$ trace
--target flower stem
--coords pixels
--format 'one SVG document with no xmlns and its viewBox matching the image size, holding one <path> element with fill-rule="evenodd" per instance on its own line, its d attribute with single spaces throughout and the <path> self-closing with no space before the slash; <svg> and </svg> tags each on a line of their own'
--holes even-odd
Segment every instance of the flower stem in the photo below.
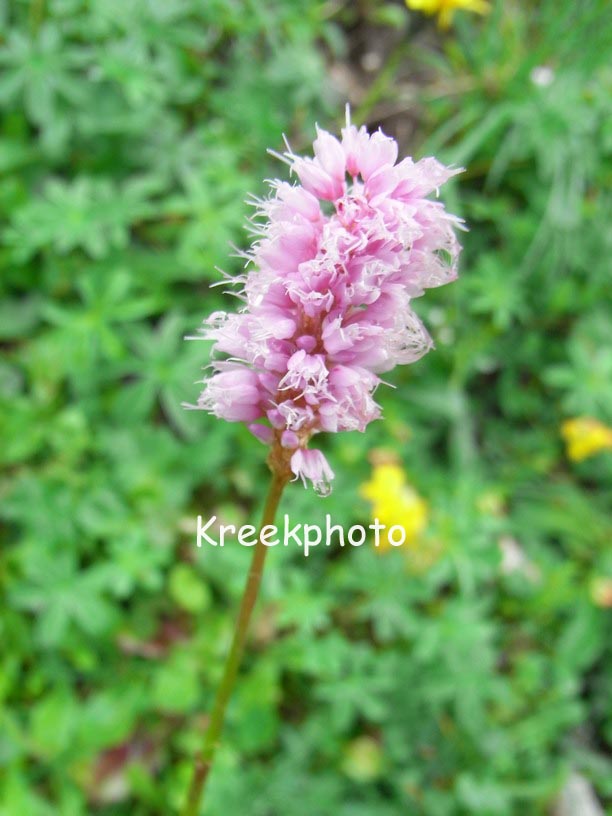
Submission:
<svg viewBox="0 0 612 816">
<path fill-rule="evenodd" d="M 193 775 L 182 816 L 195 816 L 199 813 L 205 786 L 219 742 L 224 722 L 226 709 L 235 683 L 244 648 L 249 624 L 260 586 L 264 563 L 268 548 L 262 541 L 261 531 L 265 526 L 273 523 L 282 492 L 287 482 L 287 477 L 274 471 L 262 517 L 258 540 L 255 546 L 251 564 L 242 598 L 229 654 L 227 658 L 222 679 L 218 688 L 201 752 L 196 757 Z"/>
</svg>

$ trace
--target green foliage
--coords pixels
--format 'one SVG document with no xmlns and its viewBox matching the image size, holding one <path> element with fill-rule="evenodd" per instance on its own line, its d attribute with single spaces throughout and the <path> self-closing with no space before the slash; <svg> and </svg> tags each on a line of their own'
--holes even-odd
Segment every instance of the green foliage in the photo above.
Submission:
<svg viewBox="0 0 612 816">
<path fill-rule="evenodd" d="M 326 501 L 292 484 L 281 510 L 297 522 L 367 523 L 370 509 L 358 496 L 375 448 L 396 452 L 429 510 L 429 527 L 416 549 L 377 553 L 371 548 L 273 549 L 268 557 L 261 604 L 210 787 L 209 813 L 248 816 L 546 815 L 570 769 L 585 773 L 612 814 L 612 649 L 608 608 L 593 586 L 612 575 L 611 454 L 573 464 L 564 452 L 558 428 L 567 417 L 590 416 L 612 425 L 612 363 L 609 294 L 610 71 L 606 47 L 612 33 L 603 0 L 497 3 L 487 19 L 458 15 L 454 31 L 413 30 L 402 4 L 213 0 L 35 0 L 0 5 L 0 441 L 2 525 L 0 639 L 0 816 L 159 815 L 178 811 L 226 651 L 250 553 L 233 542 L 218 550 L 195 548 L 196 515 L 240 525 L 258 516 L 265 487 L 264 449 L 243 429 L 180 407 L 195 400 L 209 345 L 186 341 L 205 315 L 231 302 L 211 281 L 240 267 L 227 244 L 244 245 L 245 196 L 263 192 L 263 178 L 285 173 L 265 154 L 286 132 L 296 146 L 309 142 L 316 119 L 336 129 L 344 111 L 328 80 L 357 70 L 350 60 L 368 30 L 402 39 L 361 102 L 375 125 L 378 98 L 402 109 L 403 63 L 416 67 L 411 94 L 420 129 L 406 152 L 435 155 L 468 168 L 446 193 L 447 204 L 469 223 L 460 280 L 416 304 L 438 345 L 421 363 L 391 374 L 395 390 L 380 391 L 386 418 L 363 434 L 325 440 L 337 477 L 335 491 Z"/>
</svg>

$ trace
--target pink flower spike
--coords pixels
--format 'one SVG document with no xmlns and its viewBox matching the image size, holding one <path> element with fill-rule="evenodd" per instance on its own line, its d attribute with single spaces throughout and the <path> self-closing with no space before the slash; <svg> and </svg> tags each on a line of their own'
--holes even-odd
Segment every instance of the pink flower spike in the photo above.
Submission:
<svg viewBox="0 0 612 816">
<path fill-rule="evenodd" d="M 200 334 L 213 342 L 214 361 L 197 406 L 231 422 L 244 422 L 261 441 L 271 446 L 270 462 L 327 495 L 333 474 L 322 453 L 307 447 L 314 434 L 364 430 L 382 414 L 374 395 L 381 382 L 379 375 L 403 364 L 414 363 L 434 346 L 412 303 L 429 288 L 444 285 L 455 278 L 461 248 L 455 233 L 463 226 L 461 220 L 447 213 L 442 203 L 428 197 L 457 172 L 428 157 L 415 163 L 410 157 L 398 162 L 397 143 L 380 131 L 371 134 L 350 124 L 349 112 L 341 141 L 318 127 L 312 157 L 295 156 L 289 147 L 283 158 L 300 179 L 299 185 L 272 180 L 270 198 L 255 201 L 257 209 L 250 228 L 255 237 L 244 272 L 236 277 L 241 308 L 233 314 L 217 312 L 206 321 Z"/>
<path fill-rule="evenodd" d="M 308 449 L 298 448 L 291 458 L 291 469 L 294 474 L 296 479 L 301 478 L 306 488 L 307 480 L 311 481 L 316 492 L 322 496 L 328 496 L 331 492 L 330 482 L 334 479 L 334 474 L 322 452 L 315 449 Z"/>
</svg>

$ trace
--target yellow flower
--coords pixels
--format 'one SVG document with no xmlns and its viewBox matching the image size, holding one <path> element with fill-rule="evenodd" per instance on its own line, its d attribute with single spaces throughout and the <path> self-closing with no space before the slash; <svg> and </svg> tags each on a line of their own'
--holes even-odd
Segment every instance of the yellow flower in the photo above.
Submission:
<svg viewBox="0 0 612 816">
<path fill-rule="evenodd" d="M 421 11 L 426 14 L 433 15 L 438 14 L 438 23 L 441 28 L 448 28 L 451 23 L 455 10 L 464 10 L 482 14 L 486 13 L 491 9 L 488 0 L 405 0 L 407 7 L 413 10 Z"/>
<path fill-rule="evenodd" d="M 361 495 L 372 503 L 372 517 L 377 519 L 388 529 L 381 534 L 379 550 L 383 551 L 391 548 L 386 535 L 390 527 L 397 526 L 403 527 L 405 534 L 405 544 L 414 544 L 427 525 L 428 515 L 428 505 L 408 483 L 401 467 L 393 463 L 386 462 L 375 465 L 370 481 L 361 486 Z"/>
<path fill-rule="evenodd" d="M 567 420 L 561 425 L 561 434 L 566 443 L 568 456 L 571 460 L 579 462 L 604 450 L 612 450 L 612 429 L 596 419 L 585 417 L 579 417 Z"/>
</svg>

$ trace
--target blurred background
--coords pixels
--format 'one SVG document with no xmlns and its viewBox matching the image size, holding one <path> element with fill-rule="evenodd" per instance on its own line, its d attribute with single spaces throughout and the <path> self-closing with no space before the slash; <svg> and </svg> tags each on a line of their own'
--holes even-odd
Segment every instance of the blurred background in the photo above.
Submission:
<svg viewBox="0 0 612 816">
<path fill-rule="evenodd" d="M 306 560 L 296 548 L 271 550 L 248 653 L 210 785 L 208 814 L 230 816 L 598 816 L 612 813 L 612 319 L 609 276 L 612 127 L 611 14 L 605 0 L 545 0 L 534 2 L 467 0 L 328 0 L 5 0 L 0 3 L 0 432 L 2 543 L 0 558 L 0 814 L 4 816 L 171 814 L 179 809 L 222 665 L 251 552 L 236 545 L 217 551 L 195 549 L 196 516 L 244 524 L 259 515 L 266 478 L 265 449 L 244 429 L 180 407 L 195 400 L 210 346 L 184 340 L 212 310 L 236 306 L 211 283 L 241 267 L 228 245 L 247 246 L 245 196 L 265 193 L 264 179 L 288 174 L 265 150 L 282 148 L 283 131 L 297 152 L 310 149 L 315 122 L 337 133 L 349 100 L 355 121 L 397 137 L 402 155 L 432 155 L 468 169 L 442 192 L 446 206 L 468 222 L 460 279 L 415 304 L 436 342 L 436 351 L 389 376 L 395 388 L 378 391 L 387 417 L 361 434 L 340 434 L 323 442 L 337 479 L 327 500 L 293 484 L 282 505 L 295 521 L 368 524 L 373 515 L 405 525 L 410 544 L 394 550 L 319 548 Z"/>
</svg>

